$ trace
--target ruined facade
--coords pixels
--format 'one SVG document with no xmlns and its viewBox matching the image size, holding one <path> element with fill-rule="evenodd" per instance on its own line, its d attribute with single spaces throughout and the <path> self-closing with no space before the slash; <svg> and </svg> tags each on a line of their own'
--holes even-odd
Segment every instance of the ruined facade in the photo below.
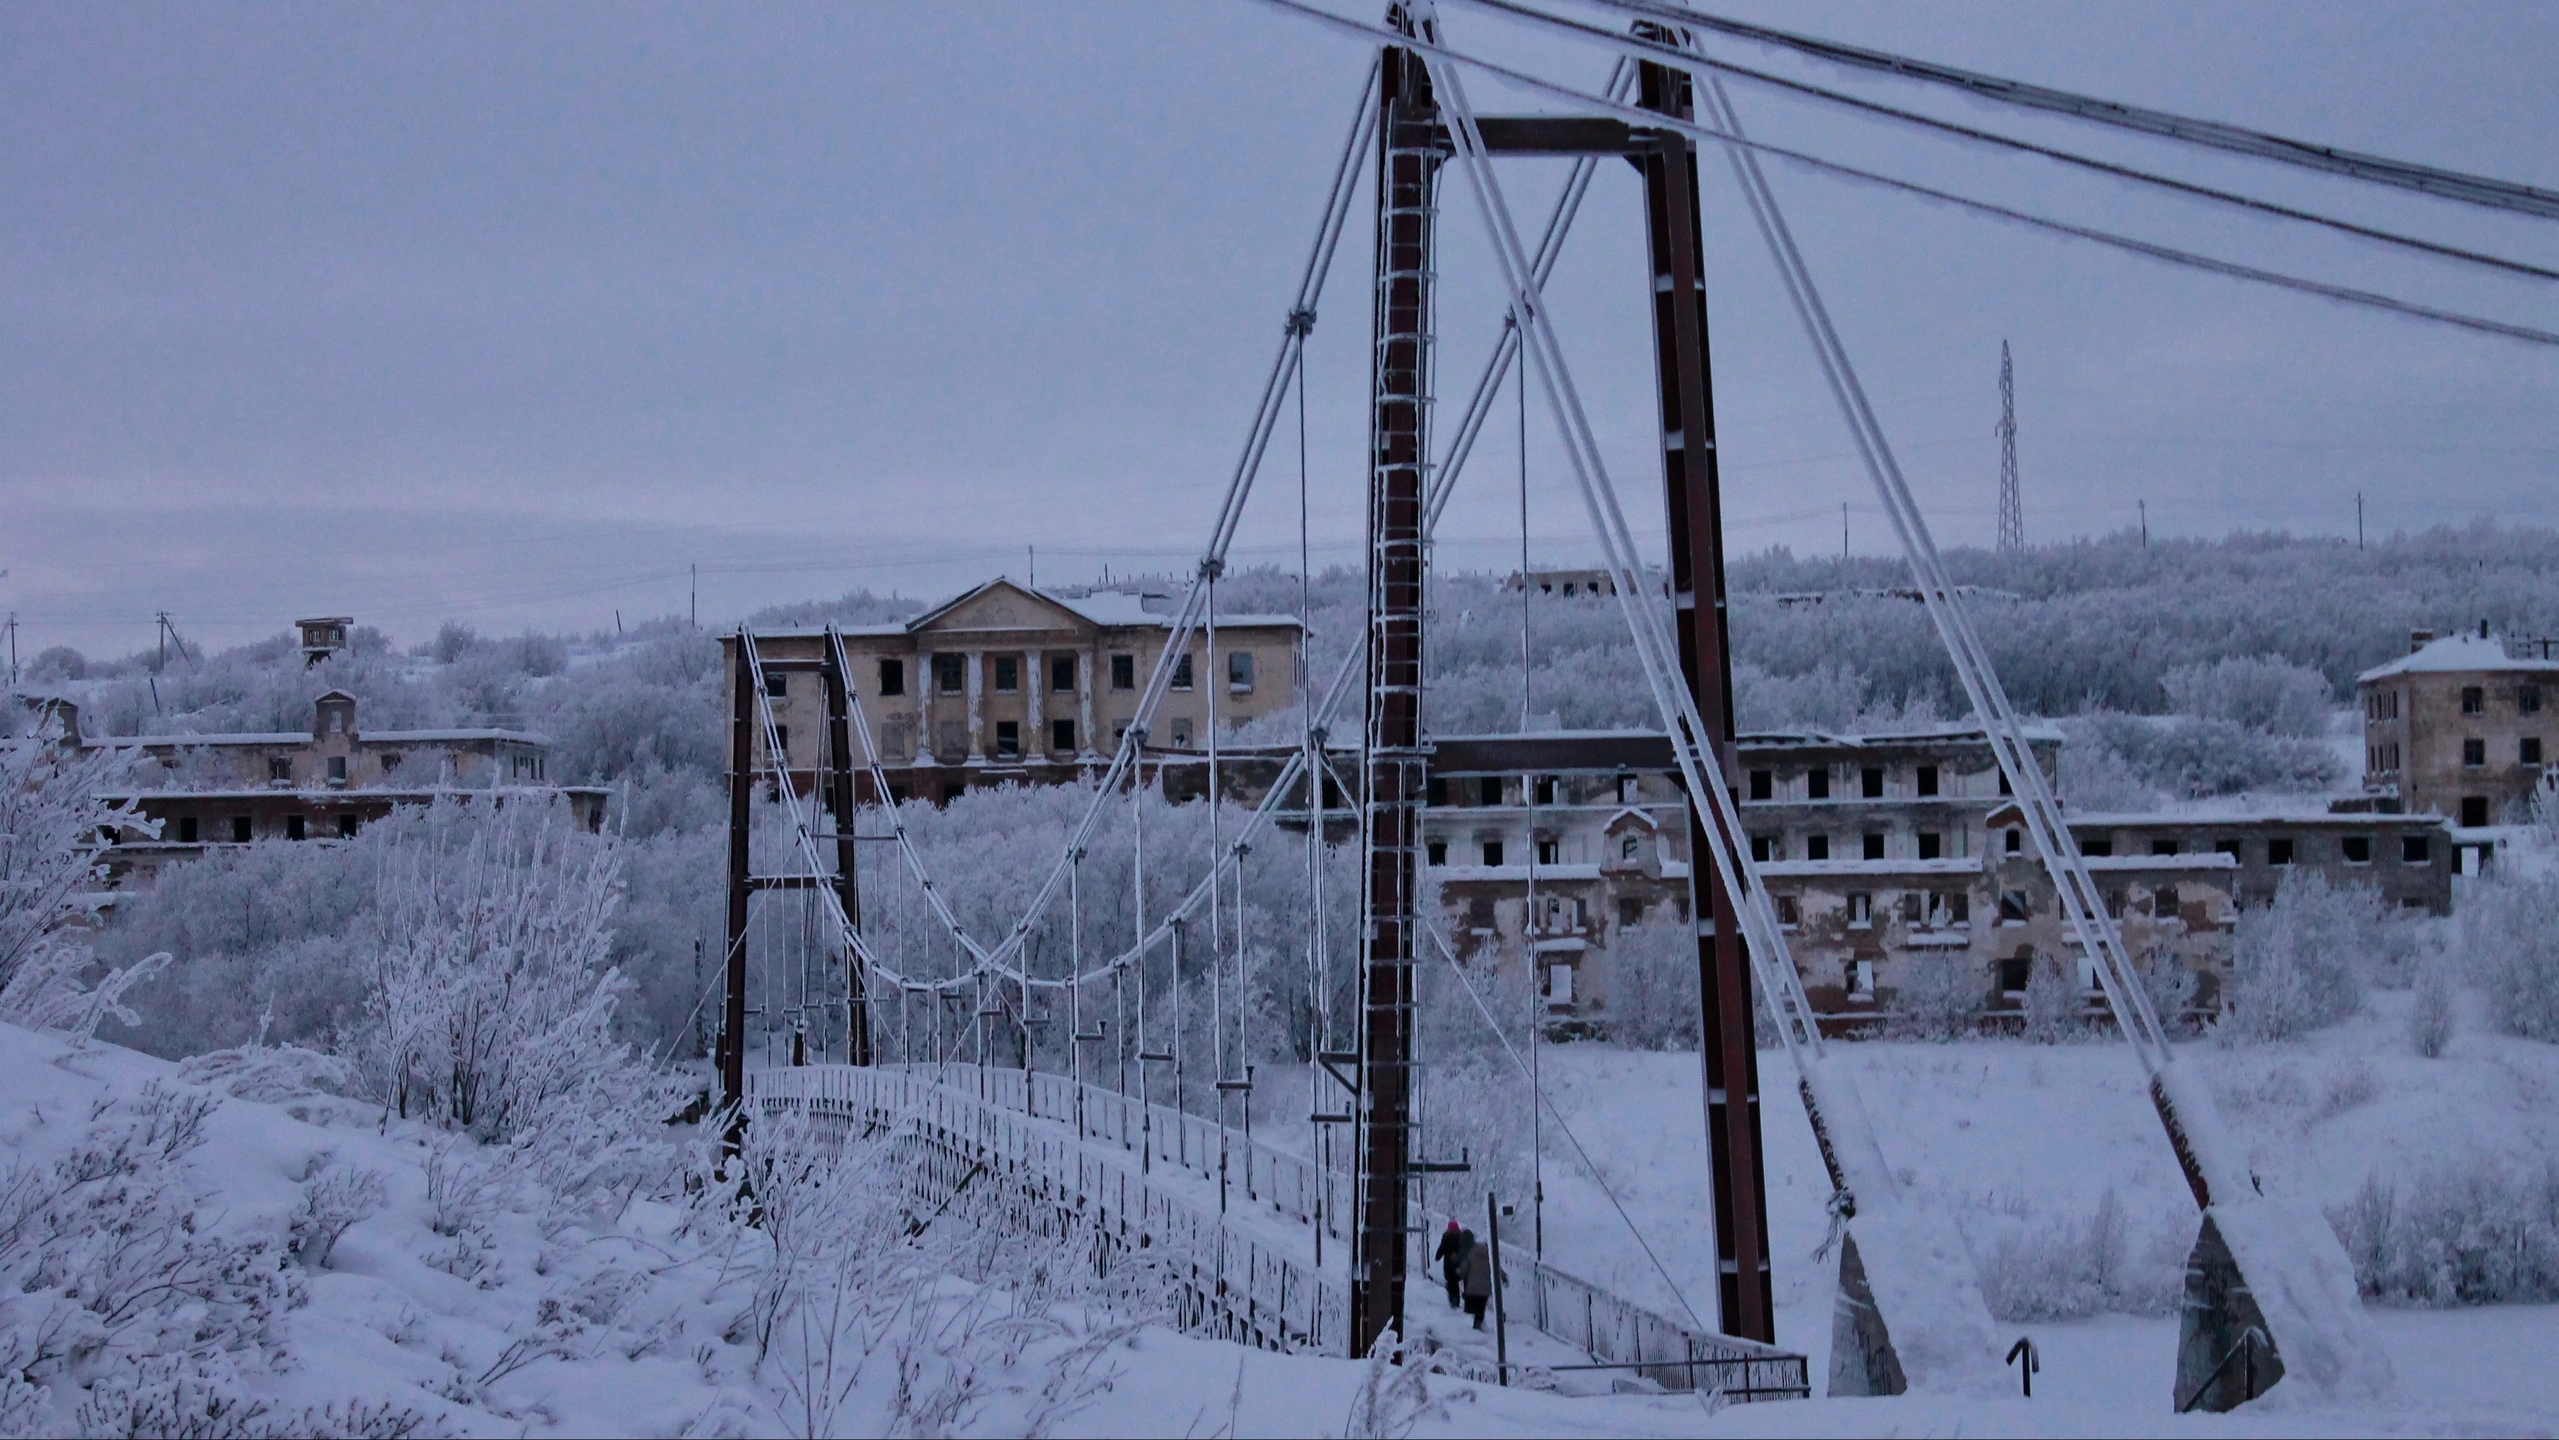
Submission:
<svg viewBox="0 0 2559 1440">
<path fill-rule="evenodd" d="M 2358 676 L 2366 739 L 2365 790 L 2410 812 L 2440 814 L 2466 829 L 2521 822 L 2559 734 L 2559 667 L 2546 640 L 2520 644 L 2492 637 L 2483 623 L 2479 632 L 2437 639 L 2429 632 L 2414 632 L 2409 654 Z"/>
</svg>

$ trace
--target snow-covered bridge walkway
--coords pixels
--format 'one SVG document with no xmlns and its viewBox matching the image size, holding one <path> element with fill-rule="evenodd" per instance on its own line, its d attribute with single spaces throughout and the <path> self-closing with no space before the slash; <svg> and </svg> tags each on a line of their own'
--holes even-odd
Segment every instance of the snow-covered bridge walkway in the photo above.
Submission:
<svg viewBox="0 0 2559 1440">
<path fill-rule="evenodd" d="M 1187 1289 L 1220 1334 L 1270 1348 L 1342 1353 L 1346 1334 L 1349 1177 L 1202 1117 L 1050 1073 L 968 1065 L 863 1066 L 819 1065 L 749 1072 L 749 1104 L 762 1113 L 788 1109 L 870 1125 L 909 1124 L 965 1175 L 979 1167 L 1018 1187 L 1083 1208 L 1123 1248 L 1172 1254 Z M 1805 1395 L 1808 1377 L 1802 1356 L 1689 1327 L 1505 1246 L 1506 1300 L 1512 1323 L 1539 1333 L 1515 1336 L 1513 1364 L 1592 1363 L 1625 1367 L 1670 1389 L 1716 1388 L 1737 1399 Z M 1416 1211 L 1417 1248 L 1407 1270 L 1418 1279 L 1407 1313 L 1418 1332 L 1435 1306 L 1423 1246 L 1443 1218 Z"/>
</svg>

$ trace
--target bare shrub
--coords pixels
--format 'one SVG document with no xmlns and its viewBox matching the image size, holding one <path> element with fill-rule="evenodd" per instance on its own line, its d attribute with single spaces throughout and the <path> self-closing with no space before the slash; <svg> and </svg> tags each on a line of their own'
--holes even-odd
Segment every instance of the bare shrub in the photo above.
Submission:
<svg viewBox="0 0 2559 1440">
<path fill-rule="evenodd" d="M 2454 989 L 2448 963 L 2443 957 L 2437 956 L 2422 959 L 2418 966 L 2410 1015 L 2409 1034 L 2411 1048 L 2422 1058 L 2440 1058 L 2448 1048 L 2454 1032 Z"/>
</svg>

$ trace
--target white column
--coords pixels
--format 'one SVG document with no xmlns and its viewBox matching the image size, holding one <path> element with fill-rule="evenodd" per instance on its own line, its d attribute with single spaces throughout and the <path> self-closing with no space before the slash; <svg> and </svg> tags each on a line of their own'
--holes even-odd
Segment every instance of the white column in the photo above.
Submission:
<svg viewBox="0 0 2559 1440">
<path fill-rule="evenodd" d="M 1047 688 L 1046 653 L 1034 648 L 1026 653 L 1022 663 L 1027 673 L 1022 677 L 1026 690 L 1026 733 L 1023 740 L 1023 752 L 1025 760 L 1046 755 L 1048 749 L 1044 715 L 1044 695 Z"/>
<path fill-rule="evenodd" d="M 965 685 L 968 762 L 974 764 L 983 764 L 986 752 L 983 713 L 984 651 L 972 649 L 966 652 Z"/>
<path fill-rule="evenodd" d="M 1101 747 L 1095 737 L 1096 727 L 1094 702 L 1096 681 L 1095 672 L 1102 659 L 1101 647 L 1094 645 L 1079 654 L 1078 699 L 1081 728 L 1079 734 L 1080 753 L 1088 756 L 1097 753 Z"/>
</svg>

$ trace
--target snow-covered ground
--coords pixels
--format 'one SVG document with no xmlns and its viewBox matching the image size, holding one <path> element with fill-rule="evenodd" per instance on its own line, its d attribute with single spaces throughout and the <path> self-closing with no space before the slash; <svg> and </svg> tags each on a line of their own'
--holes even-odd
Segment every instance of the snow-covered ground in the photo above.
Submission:
<svg viewBox="0 0 2559 1440">
<path fill-rule="evenodd" d="M 441 1234 L 429 1175 L 458 1173 L 433 1134 L 341 1100 L 227 1098 L 175 1176 L 207 1234 L 290 1234 L 316 1176 L 379 1172 L 386 1202 L 320 1254 L 290 1262 L 306 1300 L 285 1313 L 272 1344 L 209 1361 L 235 1391 L 272 1407 L 239 1433 L 287 1433 L 306 1407 L 365 1405 L 414 1412 L 418 1433 L 544 1435 L 790 1434 L 809 1428 L 774 1365 L 758 1369 L 736 1323 L 760 1262 L 755 1254 L 683 1225 L 680 1205 L 643 1199 L 617 1215 L 496 1206 Z M 1631 1395 L 1573 1398 L 1433 1378 L 1428 1409 L 1389 1406 L 1387 1429 L 1422 1435 L 2547 1433 L 2559 1427 L 2559 1306 L 2376 1313 L 2408 1395 L 2404 1408 L 2354 1415 L 2283 1410 L 2229 1417 L 2172 1417 L 2166 1395 L 2175 1323 L 2166 1313 L 2017 1325 L 2044 1347 L 2036 1399 L 1815 1402 L 1708 1410 L 1693 1398 Z M 2176 1265 L 2192 1225 L 2182 1188 L 2126 1058 L 2110 1045 L 1847 1046 L 1894 1164 L 1914 1188 L 1960 1206 L 1977 1247 L 2064 1224 L 2083 1228 L 2111 1189 L 2124 1218 L 2129 1269 Z M 2442 1061 L 2410 1056 L 2391 994 L 2361 1018 L 2301 1044 L 2232 1052 L 2196 1047 L 2270 1187 L 2296 1187 L 2334 1204 L 2367 1178 L 2490 1155 L 2553 1155 L 2559 1124 L 2549 1105 L 2559 1052 L 2466 1029 Z M 1344 1435 L 1370 1371 L 1352 1362 L 1251 1352 L 1149 1326 L 1119 1335 L 1068 1327 L 985 1352 L 974 1396 L 938 1422 L 956 1434 Z M 1694 1058 L 1573 1046 L 1549 1052 L 1547 1075 L 1575 1129 L 1676 1279 L 1702 1309 L 1711 1297 Z M 163 1061 L 0 1026 L 0 1168 L 44 1165 L 154 1084 L 189 1088 Z M 1823 1360 L 1828 1284 L 1808 1255 L 1821 1238 L 1819 1168 L 1790 1088 L 1772 1065 L 1767 1101 L 1782 1340 Z M 1557 1162 L 1549 1168 L 1549 1252 L 1632 1293 L 1675 1308 L 1592 1184 Z M 840 1433 L 877 1433 L 895 1413 L 901 1368 L 884 1353 L 848 1382 Z M 106 1372 L 94 1355 L 52 1374 L 53 1400 L 28 1426 L 65 1432 L 78 1424 L 82 1381 Z M 1093 1381 L 1071 1404 L 1055 1404 L 1061 1375 Z"/>
</svg>

